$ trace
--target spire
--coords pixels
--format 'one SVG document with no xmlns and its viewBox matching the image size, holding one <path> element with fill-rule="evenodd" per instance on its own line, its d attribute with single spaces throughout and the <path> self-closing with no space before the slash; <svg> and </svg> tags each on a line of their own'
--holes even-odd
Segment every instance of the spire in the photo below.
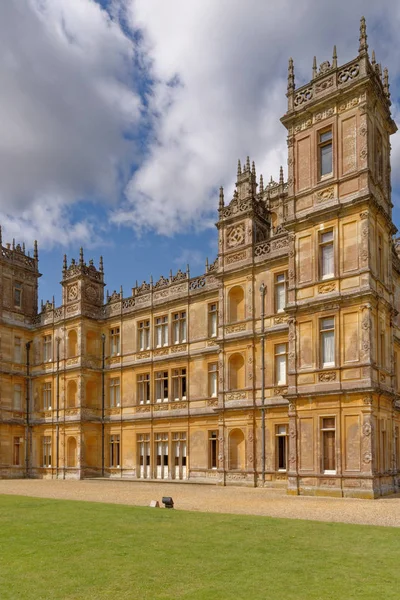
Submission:
<svg viewBox="0 0 400 600">
<path fill-rule="evenodd" d="M 289 94 L 293 92 L 295 88 L 295 87 L 294 66 L 292 58 L 289 58 L 288 71 L 288 76 L 287 93 Z"/>
<path fill-rule="evenodd" d="M 256 174 L 255 163 L 256 162 L 252 161 L 252 175 L 255 181 L 256 178 Z"/>
<path fill-rule="evenodd" d="M 260 177 L 260 181 L 259 188 L 261 194 L 264 191 L 263 176 L 261 173 Z"/>
<path fill-rule="evenodd" d="M 36 239 L 34 242 L 34 259 L 37 260 L 38 260 L 38 244 Z"/>
<path fill-rule="evenodd" d="M 219 195 L 219 210 L 222 210 L 224 207 L 224 193 L 222 185 L 220 188 Z"/>
<path fill-rule="evenodd" d="M 332 64 L 332 68 L 337 68 L 337 54 L 336 45 L 334 45 L 333 50 Z"/>
<path fill-rule="evenodd" d="M 84 248 L 80 247 L 80 252 L 79 265 L 82 266 L 84 265 L 84 260 L 83 249 Z"/>
<path fill-rule="evenodd" d="M 366 26 L 366 24 L 365 17 L 363 16 L 360 21 L 360 32 L 359 43 L 360 41 L 359 48 L 359 54 L 366 53 L 368 49 L 367 39 Z"/>
<path fill-rule="evenodd" d="M 284 167 L 280 166 L 280 174 L 279 179 L 279 183 L 282 187 L 284 184 L 284 179 L 283 168 Z"/>
<path fill-rule="evenodd" d="M 63 271 L 66 271 L 67 269 L 67 256 L 68 255 L 64 254 L 63 263 Z"/>
<path fill-rule="evenodd" d="M 314 56 L 313 60 L 312 75 L 313 80 L 317 75 L 317 61 L 316 56 Z"/>
<path fill-rule="evenodd" d="M 241 169 L 241 163 L 240 159 L 238 159 L 237 174 L 237 176 L 238 180 L 242 172 Z"/>
<path fill-rule="evenodd" d="M 99 265 L 99 271 L 102 272 L 103 272 L 103 258 L 104 257 L 100 256 Z"/>
<path fill-rule="evenodd" d="M 376 64 L 375 50 L 372 50 L 372 54 L 371 63 L 374 68 Z"/>
<path fill-rule="evenodd" d="M 390 98 L 390 94 L 389 89 L 390 85 L 389 84 L 389 77 L 388 70 L 385 66 L 384 70 L 383 81 L 383 87 L 385 94 L 388 97 L 386 98 Z"/>
<path fill-rule="evenodd" d="M 25 242 L 23 242 L 22 246 L 22 250 L 25 255 Z"/>
<path fill-rule="evenodd" d="M 15 238 L 13 238 L 12 243 L 12 250 L 15 250 Z"/>
<path fill-rule="evenodd" d="M 246 161 L 246 172 L 250 172 L 250 160 L 249 156 L 247 156 Z"/>
<path fill-rule="evenodd" d="M 209 269 L 209 264 L 208 257 L 206 257 L 205 268 L 205 272 L 207 273 Z"/>
</svg>

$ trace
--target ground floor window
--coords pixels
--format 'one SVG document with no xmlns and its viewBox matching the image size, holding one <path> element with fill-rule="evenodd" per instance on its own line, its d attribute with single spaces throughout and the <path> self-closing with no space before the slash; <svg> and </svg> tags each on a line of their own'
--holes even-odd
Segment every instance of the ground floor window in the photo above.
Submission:
<svg viewBox="0 0 400 600">
<path fill-rule="evenodd" d="M 321 430 L 322 438 L 322 455 L 323 469 L 324 473 L 336 474 L 335 442 L 336 436 L 335 417 L 324 417 L 322 420 L 322 426 Z"/>
<path fill-rule="evenodd" d="M 115 468 L 120 467 L 120 435 L 111 435 L 110 438 L 110 466 L 111 468 Z"/>
<path fill-rule="evenodd" d="M 276 469 L 280 471 L 287 471 L 287 425 L 276 425 Z"/>
<path fill-rule="evenodd" d="M 173 460 L 174 462 L 172 476 L 176 479 L 182 479 L 186 478 L 187 455 L 186 436 L 186 432 L 174 432 L 172 435 L 172 448 Z"/>
<path fill-rule="evenodd" d="M 169 477 L 169 437 L 167 432 L 163 433 L 155 433 L 155 449 L 156 461 L 155 478 L 165 479 Z"/>
<path fill-rule="evenodd" d="M 141 478 L 151 478 L 151 465 L 150 442 L 150 436 L 149 432 L 144 434 L 137 434 L 137 446 L 138 468 L 138 476 Z"/>
<path fill-rule="evenodd" d="M 23 438 L 18 436 L 14 437 L 13 444 L 13 465 L 16 466 L 21 466 L 22 464 L 22 450 Z"/>
<path fill-rule="evenodd" d="M 218 437 L 218 431 L 209 431 L 209 437 L 208 460 L 208 469 L 216 469 L 218 465 L 217 461 L 218 459 L 218 444 L 219 446 Z"/>
<path fill-rule="evenodd" d="M 51 436 L 44 436 L 42 440 L 42 466 L 47 468 L 51 467 L 52 461 L 52 445 Z"/>
</svg>

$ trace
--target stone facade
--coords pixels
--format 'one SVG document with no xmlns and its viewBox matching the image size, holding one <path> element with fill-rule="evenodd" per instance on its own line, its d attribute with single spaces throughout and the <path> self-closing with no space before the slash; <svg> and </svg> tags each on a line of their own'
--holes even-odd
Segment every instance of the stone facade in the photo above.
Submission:
<svg viewBox="0 0 400 600">
<path fill-rule="evenodd" d="M 31 258 L 23 246 L 1 245 L 0 270 L 1 301 L 0 392 L 0 477 L 80 478 L 97 476 L 173 480 L 286 488 L 288 493 L 373 497 L 400 490 L 400 404 L 399 389 L 400 315 L 400 261 L 391 214 L 390 153 L 389 136 L 397 130 L 391 117 L 388 77 L 368 54 L 365 20 L 361 21 L 358 58 L 339 68 L 335 49 L 332 61 L 313 66 L 311 82 L 295 89 L 293 60 L 288 61 L 288 109 L 281 121 L 288 131 L 288 179 L 264 185 L 250 161 L 238 165 L 236 189 L 228 204 L 220 189 L 217 258 L 200 277 L 191 278 L 189 270 L 135 286 L 129 298 L 115 292 L 104 301 L 103 265 L 85 264 L 82 250 L 78 261 L 63 265 L 61 307 L 48 301 L 37 315 L 38 253 Z"/>
</svg>

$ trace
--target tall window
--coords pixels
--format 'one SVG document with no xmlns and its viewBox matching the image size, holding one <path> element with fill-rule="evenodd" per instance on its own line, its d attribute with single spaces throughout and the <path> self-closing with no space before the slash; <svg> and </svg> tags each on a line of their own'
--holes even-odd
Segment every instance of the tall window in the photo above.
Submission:
<svg viewBox="0 0 400 600">
<path fill-rule="evenodd" d="M 117 378 L 111 378 L 110 381 L 110 385 L 109 389 L 110 395 L 110 407 L 119 407 L 120 405 L 120 379 L 119 377 Z"/>
<path fill-rule="evenodd" d="M 172 369 L 172 384 L 173 400 L 181 400 L 186 399 L 187 379 L 186 368 Z"/>
<path fill-rule="evenodd" d="M 336 473 L 335 446 L 335 417 L 326 417 L 322 419 L 322 425 L 321 429 L 322 441 L 322 454 L 323 472 L 332 474 Z"/>
<path fill-rule="evenodd" d="M 208 305 L 208 331 L 209 337 L 216 337 L 218 332 L 218 303 L 212 303 Z"/>
<path fill-rule="evenodd" d="M 17 282 L 15 283 L 14 284 L 14 305 L 17 309 L 22 307 L 22 284 Z"/>
<path fill-rule="evenodd" d="M 15 337 L 14 340 L 14 362 L 17 363 L 21 363 L 22 361 L 22 341 L 20 337 Z"/>
<path fill-rule="evenodd" d="M 276 466 L 277 470 L 282 471 L 286 471 L 287 469 L 287 425 L 277 425 L 276 428 Z"/>
<path fill-rule="evenodd" d="M 283 343 L 275 345 L 275 385 L 286 385 L 287 381 L 287 343 Z"/>
<path fill-rule="evenodd" d="M 15 384 L 14 387 L 14 401 L 13 405 L 15 410 L 21 411 L 22 409 L 22 385 L 20 384 Z"/>
<path fill-rule="evenodd" d="M 150 376 L 149 372 L 144 374 L 139 374 L 137 377 L 137 391 L 139 404 L 150 404 Z"/>
<path fill-rule="evenodd" d="M 45 335 L 43 338 L 43 362 L 48 362 L 52 360 L 52 342 L 51 335 Z"/>
<path fill-rule="evenodd" d="M 110 330 L 110 352 L 111 356 L 115 356 L 120 355 L 120 329 L 119 327 L 115 327 Z"/>
<path fill-rule="evenodd" d="M 208 363 L 208 393 L 209 397 L 217 397 L 218 393 L 218 363 Z"/>
<path fill-rule="evenodd" d="M 320 336 L 321 358 L 322 367 L 335 366 L 335 329 L 334 331 L 335 321 L 333 316 L 328 318 L 324 318 L 320 320 Z"/>
<path fill-rule="evenodd" d="M 13 442 L 13 465 L 16 466 L 21 466 L 22 464 L 22 450 L 23 438 L 18 436 L 19 437 L 14 437 Z"/>
<path fill-rule="evenodd" d="M 186 313 L 184 310 L 183 312 L 175 313 L 173 316 L 172 330 L 173 340 L 173 344 L 178 344 L 186 341 L 187 333 L 186 317 Z"/>
<path fill-rule="evenodd" d="M 155 373 L 155 388 L 156 402 L 168 402 L 168 371 L 160 371 Z"/>
<path fill-rule="evenodd" d="M 44 436 L 42 439 L 42 466 L 47 468 L 51 467 L 52 463 L 52 449 L 51 436 Z"/>
<path fill-rule="evenodd" d="M 384 269 L 383 248 L 383 242 L 382 235 L 378 233 L 378 245 L 377 252 L 378 272 L 378 276 L 382 281 L 384 278 Z"/>
<path fill-rule="evenodd" d="M 155 343 L 156 347 L 168 346 L 168 316 L 164 315 L 155 319 Z"/>
<path fill-rule="evenodd" d="M 275 313 L 283 312 L 285 308 L 286 304 L 286 285 L 287 287 L 286 273 L 280 273 L 275 275 Z"/>
<path fill-rule="evenodd" d="M 52 386 L 51 382 L 47 382 L 43 384 L 42 392 L 43 406 L 44 411 L 45 410 L 51 410 L 52 402 Z"/>
<path fill-rule="evenodd" d="M 332 129 L 319 133 L 319 163 L 320 177 L 332 174 L 333 170 L 333 164 L 332 141 Z"/>
<path fill-rule="evenodd" d="M 111 468 L 115 468 L 120 467 L 120 435 L 111 435 L 110 438 L 110 466 Z"/>
<path fill-rule="evenodd" d="M 321 279 L 329 278 L 334 276 L 334 234 L 332 229 L 327 231 L 320 233 L 319 245 L 320 263 L 320 275 Z"/>
<path fill-rule="evenodd" d="M 146 350 L 150 348 L 150 320 L 145 320 L 138 323 L 138 347 L 140 351 Z"/>
<path fill-rule="evenodd" d="M 218 431 L 209 431 L 209 469 L 216 469 L 218 465 L 217 461 L 218 459 L 219 448 L 218 435 Z"/>
</svg>

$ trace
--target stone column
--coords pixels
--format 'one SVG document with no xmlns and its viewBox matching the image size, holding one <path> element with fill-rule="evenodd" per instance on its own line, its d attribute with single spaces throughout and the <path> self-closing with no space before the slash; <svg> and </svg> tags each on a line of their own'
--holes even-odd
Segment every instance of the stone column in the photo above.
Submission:
<svg viewBox="0 0 400 600">
<path fill-rule="evenodd" d="M 290 400 L 289 404 L 288 417 L 289 415 L 288 448 L 288 484 L 287 493 L 291 495 L 298 495 L 299 491 L 298 488 L 298 459 L 297 426 L 297 422 L 296 405 L 294 400 Z"/>
</svg>

